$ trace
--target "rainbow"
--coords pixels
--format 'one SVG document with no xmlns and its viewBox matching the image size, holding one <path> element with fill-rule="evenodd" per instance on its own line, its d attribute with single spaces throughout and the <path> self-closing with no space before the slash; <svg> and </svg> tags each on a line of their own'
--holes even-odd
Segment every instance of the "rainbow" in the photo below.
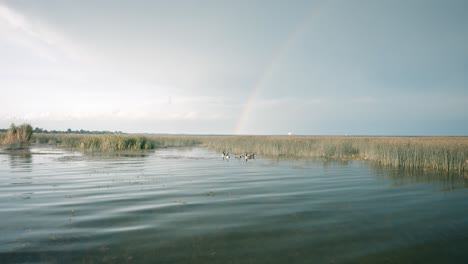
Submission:
<svg viewBox="0 0 468 264">
<path fill-rule="evenodd" d="M 286 58 L 290 51 L 294 48 L 296 44 L 305 34 L 309 28 L 312 18 L 316 17 L 316 14 L 319 9 L 318 6 L 314 6 L 308 16 L 305 17 L 291 33 L 270 62 L 265 68 L 260 76 L 246 101 L 237 123 L 234 134 L 240 135 L 249 133 L 247 126 L 250 121 L 255 119 L 254 110 L 255 104 L 259 97 L 265 89 L 272 78 L 275 72 L 277 72 L 281 65 L 282 61 Z"/>
</svg>

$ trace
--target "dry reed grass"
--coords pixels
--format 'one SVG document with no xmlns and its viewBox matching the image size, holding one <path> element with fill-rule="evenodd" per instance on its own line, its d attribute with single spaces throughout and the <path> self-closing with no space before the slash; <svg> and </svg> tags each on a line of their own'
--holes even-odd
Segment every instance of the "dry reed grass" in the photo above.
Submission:
<svg viewBox="0 0 468 264">
<path fill-rule="evenodd" d="M 10 128 L 8 129 L 6 133 L 3 134 L 0 141 L 2 145 L 6 145 L 8 149 L 15 149 L 23 147 L 23 146 L 28 144 L 32 136 L 33 132 L 33 131 L 32 127 L 28 124 L 23 124 L 19 126 L 14 125 L 16 124 L 11 124 Z"/>
<path fill-rule="evenodd" d="M 114 134 L 94 135 L 72 134 L 36 134 L 33 139 L 34 143 L 49 144 L 74 149 L 78 149 L 91 152 L 98 151 L 138 151 L 156 149 L 154 148 L 169 147 L 192 146 L 201 143 L 193 137 L 181 136 L 164 136 L 142 135 L 120 135 Z"/>
<path fill-rule="evenodd" d="M 109 151 L 130 150 L 134 151 L 152 149 L 164 147 L 179 147 L 200 145 L 219 152 L 226 151 L 232 154 L 254 153 L 259 156 L 297 158 L 309 158 L 322 157 L 340 159 L 354 159 L 369 160 L 380 166 L 387 166 L 407 170 L 432 170 L 441 172 L 468 176 L 468 137 L 349 137 L 315 136 L 196 136 L 150 135 L 89 135 L 67 134 L 35 134 L 33 142 L 55 144 L 60 146 L 87 151 Z"/>
<path fill-rule="evenodd" d="M 282 157 L 302 158 L 325 157 L 329 158 L 370 160 L 380 165 L 410 170 L 423 169 L 429 169 L 468 176 L 468 137 L 339 137 L 287 136 L 220 136 L 216 137 L 207 137 L 203 139 L 204 146 L 217 151 L 228 151 L 232 153 L 238 153 L 253 152 L 258 155 Z"/>
</svg>

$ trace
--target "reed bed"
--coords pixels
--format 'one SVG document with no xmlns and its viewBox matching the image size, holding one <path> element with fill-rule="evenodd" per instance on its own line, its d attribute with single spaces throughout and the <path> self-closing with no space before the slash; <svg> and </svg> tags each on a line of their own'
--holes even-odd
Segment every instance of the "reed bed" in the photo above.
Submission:
<svg viewBox="0 0 468 264">
<path fill-rule="evenodd" d="M 368 160 L 379 166 L 384 166 L 407 170 L 431 170 L 468 177 L 468 137 L 339 137 L 317 136 L 186 136 L 164 135 L 123 135 L 117 134 L 95 135 L 69 134 L 34 134 L 32 141 L 36 143 L 50 144 L 85 151 L 138 151 L 168 147 L 183 147 L 200 145 L 219 152 L 227 151 L 232 154 L 254 153 L 258 156 L 294 158 L 314 158 L 353 159 Z"/>
<path fill-rule="evenodd" d="M 142 135 L 128 135 L 114 134 L 94 135 L 72 134 L 36 134 L 32 141 L 36 143 L 54 145 L 67 148 L 91 152 L 110 151 L 139 151 L 148 150 L 165 147 L 172 147 L 193 146 L 200 143 L 195 137 L 181 136 L 164 136 Z"/>
<path fill-rule="evenodd" d="M 258 155 L 279 157 L 306 158 L 322 157 L 344 159 L 359 159 L 372 161 L 379 165 L 409 170 L 433 170 L 462 175 L 468 177 L 468 137 L 333 137 L 291 136 L 219 136 L 203 138 L 203 144 L 207 147 L 214 150 L 240 154 L 252 152 Z"/>
</svg>

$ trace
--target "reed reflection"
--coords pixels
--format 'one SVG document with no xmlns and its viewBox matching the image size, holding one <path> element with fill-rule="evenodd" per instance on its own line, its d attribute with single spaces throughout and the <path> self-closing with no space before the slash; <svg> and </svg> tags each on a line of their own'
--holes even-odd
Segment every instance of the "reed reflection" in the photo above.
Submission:
<svg viewBox="0 0 468 264">
<path fill-rule="evenodd" d="M 27 172 L 32 172 L 33 164 L 33 160 L 31 151 L 28 149 L 22 149 L 20 150 L 10 151 L 3 153 L 7 155 L 8 155 L 9 165 L 12 170 L 17 170 Z"/>
<path fill-rule="evenodd" d="M 453 173 L 446 173 L 429 170 L 413 169 L 398 169 L 388 168 L 375 165 L 377 166 L 371 166 L 376 173 L 377 177 L 381 177 L 392 180 L 395 186 L 405 186 L 414 185 L 422 183 L 428 183 L 435 184 L 439 187 L 441 191 L 452 191 L 454 190 L 468 188 L 468 179 L 460 175 Z"/>
</svg>

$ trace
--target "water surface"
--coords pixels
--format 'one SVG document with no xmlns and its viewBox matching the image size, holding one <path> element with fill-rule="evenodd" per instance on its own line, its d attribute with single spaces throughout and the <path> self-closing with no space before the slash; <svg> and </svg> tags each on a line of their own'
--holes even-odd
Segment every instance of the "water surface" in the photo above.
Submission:
<svg viewBox="0 0 468 264">
<path fill-rule="evenodd" d="M 468 263 L 468 182 L 459 178 L 398 172 L 375 168 L 368 163 L 356 161 L 345 162 L 257 159 L 246 162 L 242 160 L 222 160 L 220 154 L 201 148 L 160 149 L 155 152 L 89 155 L 52 148 L 34 147 L 25 151 L 0 153 L 0 263 L 123 263 L 127 262 L 142 263 Z"/>
</svg>

